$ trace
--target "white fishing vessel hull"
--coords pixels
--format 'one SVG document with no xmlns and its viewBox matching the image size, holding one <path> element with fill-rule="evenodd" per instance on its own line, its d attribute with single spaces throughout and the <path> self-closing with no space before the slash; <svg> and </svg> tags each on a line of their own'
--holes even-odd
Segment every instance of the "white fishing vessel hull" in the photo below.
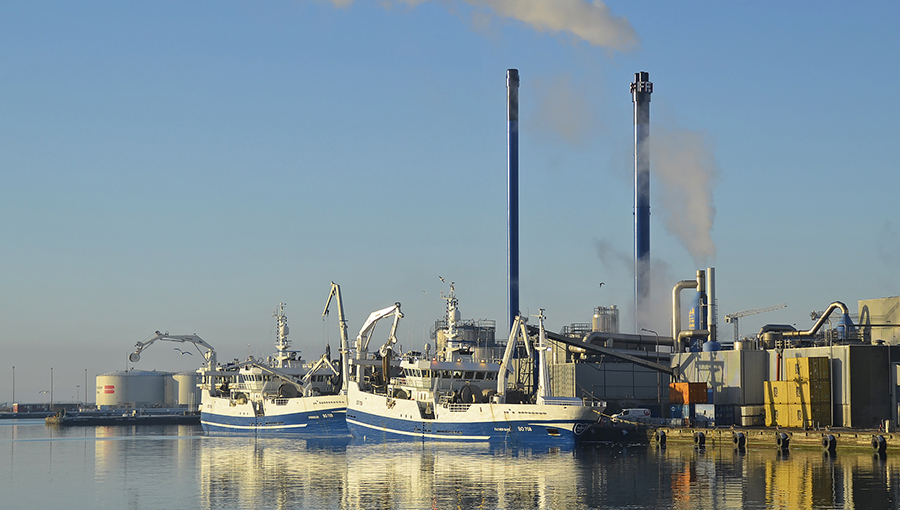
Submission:
<svg viewBox="0 0 900 510">
<path fill-rule="evenodd" d="M 356 384 L 351 383 L 348 396 L 347 425 L 353 437 L 378 440 L 395 440 L 412 439 L 446 441 L 530 443 L 547 443 L 570 446 L 575 444 L 592 424 L 597 422 L 604 408 L 600 406 L 573 405 L 571 401 L 559 404 L 552 404 L 446 403 L 427 409 L 415 400 L 391 398 L 387 396 L 359 390 Z M 427 417 L 430 410 L 434 418 Z"/>
<path fill-rule="evenodd" d="M 321 435 L 343 435 L 350 434 L 345 421 L 347 401 L 346 395 L 331 395 L 285 398 L 274 398 L 257 401 L 234 400 L 227 397 L 215 397 L 205 394 L 201 403 L 201 426 L 206 433 L 296 434 Z"/>
</svg>

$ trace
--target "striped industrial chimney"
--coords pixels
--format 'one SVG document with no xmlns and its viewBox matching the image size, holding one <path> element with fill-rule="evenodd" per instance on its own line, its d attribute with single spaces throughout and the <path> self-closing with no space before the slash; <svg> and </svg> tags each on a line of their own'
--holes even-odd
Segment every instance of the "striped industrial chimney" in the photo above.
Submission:
<svg viewBox="0 0 900 510">
<path fill-rule="evenodd" d="M 519 258 L 518 225 L 518 101 L 519 75 L 517 69 L 508 69 L 507 74 L 508 102 L 508 304 L 509 326 L 512 327 L 515 317 L 519 311 Z"/>
<path fill-rule="evenodd" d="M 638 331 L 638 321 L 645 304 L 649 298 L 650 256 L 650 164 L 649 160 L 650 106 L 652 86 L 647 72 L 635 73 L 635 81 L 630 84 L 634 108 L 634 151 L 635 185 L 634 215 L 635 227 L 635 266 L 634 270 L 635 284 L 635 331 Z"/>
</svg>

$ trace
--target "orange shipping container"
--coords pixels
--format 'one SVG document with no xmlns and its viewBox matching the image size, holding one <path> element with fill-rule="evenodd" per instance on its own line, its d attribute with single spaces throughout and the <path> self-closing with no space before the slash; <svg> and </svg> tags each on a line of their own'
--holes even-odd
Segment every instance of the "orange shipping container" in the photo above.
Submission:
<svg viewBox="0 0 900 510">
<path fill-rule="evenodd" d="M 670 383 L 669 388 L 669 402 L 672 404 L 703 404 L 707 403 L 707 384 L 704 382 L 700 383 Z"/>
</svg>

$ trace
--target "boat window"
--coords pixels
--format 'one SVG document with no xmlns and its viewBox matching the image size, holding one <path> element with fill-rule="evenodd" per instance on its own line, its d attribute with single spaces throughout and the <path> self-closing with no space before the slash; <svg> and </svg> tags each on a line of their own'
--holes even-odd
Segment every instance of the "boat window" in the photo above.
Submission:
<svg viewBox="0 0 900 510">
<path fill-rule="evenodd" d="M 431 377 L 430 370 L 426 369 L 421 371 L 423 372 L 422 373 L 423 377 Z"/>
<path fill-rule="evenodd" d="M 496 380 L 497 376 L 497 373 L 495 372 L 489 372 L 484 375 L 486 376 L 485 379 L 488 380 Z"/>
<path fill-rule="evenodd" d="M 485 373 L 483 372 L 475 372 L 475 379 L 480 380 L 485 378 Z"/>
<path fill-rule="evenodd" d="M 440 373 L 442 378 L 451 378 L 450 371 L 446 370 L 441 370 Z"/>
<path fill-rule="evenodd" d="M 452 376 L 454 378 L 461 378 L 462 376 L 462 371 L 453 371 Z"/>
</svg>

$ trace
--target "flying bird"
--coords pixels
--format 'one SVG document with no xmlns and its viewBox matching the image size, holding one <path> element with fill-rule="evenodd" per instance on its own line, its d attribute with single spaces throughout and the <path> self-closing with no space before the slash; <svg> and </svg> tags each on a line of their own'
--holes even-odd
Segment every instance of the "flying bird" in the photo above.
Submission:
<svg viewBox="0 0 900 510">
<path fill-rule="evenodd" d="M 443 284 L 444 280 L 442 276 L 439 276 L 440 281 L 441 281 Z"/>
<path fill-rule="evenodd" d="M 599 285 L 601 287 L 603 286 L 605 282 L 600 282 Z"/>
<path fill-rule="evenodd" d="M 181 350 L 181 349 L 176 347 L 174 350 L 178 351 L 183 355 L 185 354 L 192 355 L 192 352 L 188 351 Z"/>
</svg>

